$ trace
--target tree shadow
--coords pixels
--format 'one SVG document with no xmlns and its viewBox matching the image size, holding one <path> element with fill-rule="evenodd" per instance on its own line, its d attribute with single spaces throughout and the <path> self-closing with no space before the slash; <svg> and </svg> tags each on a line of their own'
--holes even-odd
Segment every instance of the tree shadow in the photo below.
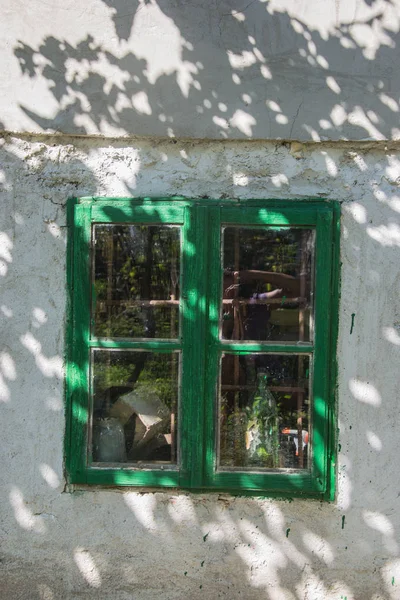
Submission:
<svg viewBox="0 0 400 600">
<path fill-rule="evenodd" d="M 381 151 L 311 146 L 298 148 L 294 157 L 287 145 L 247 142 L 239 147 L 228 141 L 204 158 L 210 147 L 191 142 L 141 141 L 137 156 L 122 153 L 128 142 L 115 140 L 107 156 L 107 142 L 93 140 L 89 148 L 81 139 L 50 138 L 21 138 L 15 145 L 9 138 L 2 159 L 7 216 L 2 231 L 2 258 L 6 268 L 1 306 L 5 344 L 0 358 L 2 408 L 12 427 L 4 432 L 2 464 L 6 466 L 3 533 L 9 536 L 2 560 L 3 575 L 0 586 L 4 597 L 49 600 L 65 598 L 195 598 L 314 599 L 394 600 L 398 595 L 399 568 L 397 491 L 397 425 L 392 413 L 397 395 L 395 372 L 399 344 L 397 307 L 399 234 L 397 180 L 400 175 L 399 159 Z M 298 500 L 293 502 L 199 494 L 139 492 L 86 488 L 63 494 L 62 463 L 63 398 L 62 393 L 64 340 L 62 318 L 64 314 L 65 201 L 69 195 L 115 195 L 180 192 L 187 196 L 274 197 L 335 197 L 343 201 L 342 301 L 340 331 L 338 499 L 332 504 Z M 122 57 L 104 49 L 89 35 L 75 46 L 51 36 L 34 48 L 23 42 L 14 50 L 26 78 L 45 80 L 57 107 L 55 114 L 40 111 L 26 99 L 23 110 L 42 129 L 83 135 L 110 132 L 127 135 L 189 136 L 194 121 L 201 118 L 203 136 L 223 138 L 233 135 L 249 140 L 262 124 L 264 136 L 318 139 L 348 137 L 383 138 L 391 128 L 398 109 L 390 65 L 382 76 L 382 64 L 394 65 L 398 34 L 383 23 L 384 11 L 362 25 L 380 27 L 387 38 L 370 60 L 349 26 L 342 25 L 328 37 L 284 13 L 266 14 L 264 2 L 221 3 L 219 13 L 198 2 L 193 16 L 184 4 L 149 3 L 170 18 L 183 36 L 179 67 L 150 78 L 153 67 L 147 59 L 122 49 Z M 145 11 L 148 3 L 112 3 L 107 0 L 120 41 L 129 39 L 137 10 Z M 101 173 L 109 161 L 121 162 L 127 170 L 115 171 L 121 186 L 104 184 Z M 215 44 L 208 48 L 196 26 L 197 21 L 209 23 Z M 232 12 L 244 14 L 253 27 L 249 34 Z M 100 166 L 92 167 L 90 149 L 102 157 Z M 226 30 L 224 19 L 234 19 Z M 154 173 L 166 175 L 155 182 Z M 365 0 L 372 9 L 379 3 Z"/>
<path fill-rule="evenodd" d="M 390 0 L 378 10 L 366 7 L 359 21 L 330 23 L 327 31 L 321 30 L 284 11 L 278 12 L 261 0 L 226 2 L 211 6 L 200 3 L 159 3 L 152 2 L 107 2 L 120 43 L 111 51 L 89 34 L 74 46 L 63 39 L 48 37 L 36 48 L 21 41 L 14 50 L 24 76 L 47 85 L 52 108 L 37 111 L 25 101 L 19 108 L 43 131 L 59 131 L 76 134 L 143 135 L 224 139 L 240 138 L 331 140 L 342 139 L 383 139 L 398 136 L 397 65 L 398 25 Z M 147 26 L 154 20 L 154 30 Z"/>
<path fill-rule="evenodd" d="M 325 164 L 326 175 L 306 191 L 311 195 L 322 188 L 329 195 L 342 194 L 343 265 L 340 333 L 338 498 L 333 504 L 302 500 L 286 501 L 232 497 L 214 494 L 159 493 L 85 488 L 62 494 L 63 367 L 64 342 L 60 315 L 64 315 L 65 198 L 72 193 L 112 193 L 103 187 L 100 175 L 110 157 L 121 151 L 118 145 L 110 152 L 101 141 L 69 140 L 27 141 L 9 138 L 2 156 L 4 196 L 8 210 L 2 237 L 2 259 L 6 264 L 1 307 L 5 340 L 0 362 L 4 413 L 12 425 L 3 436 L 3 464 L 11 466 L 4 479 L 5 500 L 2 527 L 10 542 L 3 556 L 2 593 L 8 597 L 50 598 L 83 596 L 101 598 L 153 598 L 162 593 L 168 598 L 191 596 L 271 598 L 353 598 L 393 600 L 398 592 L 397 489 L 395 418 L 388 427 L 388 414 L 396 397 L 396 379 L 388 380 L 388 373 L 394 372 L 399 344 L 397 307 L 392 298 L 398 287 L 397 259 L 399 246 L 397 181 L 400 167 L 398 156 L 375 149 L 349 152 L 344 148 L 302 147 L 303 158 L 292 158 L 286 145 L 280 148 L 276 171 L 286 155 L 285 174 L 292 186 L 311 164 L 321 174 Z M 152 181 L 152 171 L 164 163 L 175 168 L 177 181 L 185 172 L 188 163 L 204 159 L 204 146 L 166 142 L 157 147 L 152 168 L 143 170 L 136 188 L 142 194 Z M 235 162 L 234 148 L 223 151 L 223 164 L 250 180 L 236 191 L 237 196 L 254 195 L 257 184 L 252 181 L 252 171 Z M 205 171 L 214 178 L 220 166 L 210 154 Z M 249 144 L 250 165 L 259 159 L 260 144 Z M 279 188 L 279 178 L 274 180 L 277 197 L 291 197 L 291 189 Z M 95 169 L 90 166 L 94 150 L 102 157 Z M 332 178 L 341 180 L 342 191 L 331 187 Z M 351 186 L 357 179 L 359 188 L 355 203 Z M 390 293 L 382 297 L 382 279 Z M 143 161 L 147 158 L 150 146 L 142 151 Z M 366 357 L 363 348 L 375 347 Z M 16 288 L 21 299 L 15 300 Z"/>
</svg>

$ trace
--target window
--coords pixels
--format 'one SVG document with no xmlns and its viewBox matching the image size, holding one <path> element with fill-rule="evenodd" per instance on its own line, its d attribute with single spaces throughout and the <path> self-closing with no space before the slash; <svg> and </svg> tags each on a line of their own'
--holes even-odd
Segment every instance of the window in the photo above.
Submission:
<svg viewBox="0 0 400 600">
<path fill-rule="evenodd" d="M 337 327 L 338 245 L 338 204 L 319 201 L 190 201 L 182 199 L 154 200 L 84 198 L 70 203 L 69 236 L 69 275 L 70 305 L 67 395 L 68 404 L 67 467 L 70 483 L 182 488 L 284 496 L 305 496 L 329 499 L 334 495 L 335 420 L 334 409 L 335 344 Z"/>
</svg>

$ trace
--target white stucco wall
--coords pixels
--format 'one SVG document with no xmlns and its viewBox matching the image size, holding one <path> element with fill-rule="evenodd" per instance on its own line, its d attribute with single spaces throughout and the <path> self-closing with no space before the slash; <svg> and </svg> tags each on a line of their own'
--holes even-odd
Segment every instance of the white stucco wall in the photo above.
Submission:
<svg viewBox="0 0 400 600">
<path fill-rule="evenodd" d="M 22 132 L 58 132 L 123 136 L 134 134 L 192 138 L 293 139 L 310 140 L 339 139 L 376 140 L 400 138 L 399 107 L 400 92 L 399 55 L 400 0 L 153 0 L 64 0 L 60 2 L 15 0 L 1 3 L 0 36 L 0 63 L 3 67 L 0 82 L 0 129 Z"/>
<path fill-rule="evenodd" d="M 0 466 L 1 498 L 0 598 L 25 600 L 94 599 L 132 600 L 240 598 L 262 600 L 398 600 L 400 593 L 398 437 L 398 379 L 400 351 L 399 257 L 400 237 L 400 152 L 381 145 L 277 144 L 265 142 L 178 142 L 156 139 L 123 141 L 53 137 L 5 136 L 1 144 L 0 311 L 1 322 L 0 399 L 2 436 Z M 156 493 L 93 489 L 70 492 L 64 490 L 63 468 L 64 406 L 63 400 L 66 236 L 65 200 L 70 195 L 167 196 L 168 195 L 297 199 L 313 197 L 331 198 L 343 201 L 341 245 L 342 276 L 338 354 L 339 370 L 339 410 L 338 499 L 332 503 L 231 498 L 227 496 Z M 354 328 L 351 335 L 351 314 L 355 313 Z"/>
</svg>

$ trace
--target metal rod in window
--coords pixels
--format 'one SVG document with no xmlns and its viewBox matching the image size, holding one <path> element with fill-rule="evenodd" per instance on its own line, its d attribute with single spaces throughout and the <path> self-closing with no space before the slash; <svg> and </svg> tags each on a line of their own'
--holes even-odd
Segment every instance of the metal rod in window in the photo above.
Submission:
<svg viewBox="0 0 400 600">
<path fill-rule="evenodd" d="M 279 298 L 263 300 L 264 299 L 223 299 L 223 304 L 236 306 L 247 305 L 254 305 L 258 304 L 263 305 L 276 304 L 283 308 L 284 308 L 286 304 L 293 303 L 304 303 L 304 298 L 300 297 L 286 297 L 285 299 Z M 179 304 L 179 300 L 171 298 L 170 300 L 144 300 L 140 299 L 124 300 L 110 300 L 109 304 L 112 306 L 117 305 L 128 307 L 132 307 L 141 306 L 146 307 L 153 306 L 162 307 L 173 306 L 177 307 Z M 241 322 L 239 319 L 239 336 L 241 332 Z"/>
<path fill-rule="evenodd" d="M 114 236 L 110 228 L 108 231 L 106 248 L 107 256 L 107 327 L 108 335 L 111 335 L 112 329 L 112 316 L 113 276 L 114 248 Z M 110 386 L 107 387 L 107 396 L 104 402 L 104 414 L 108 416 L 111 405 L 111 397 Z M 108 353 L 107 363 L 107 378 L 111 372 L 111 353 Z"/>
<path fill-rule="evenodd" d="M 280 308 L 285 308 L 286 305 L 292 303 L 300 304 L 304 304 L 304 298 L 300 297 L 285 297 L 284 299 L 280 298 L 256 299 L 258 298 L 244 299 L 239 299 L 235 300 L 231 299 L 224 299 L 223 302 L 225 304 L 233 304 L 234 306 L 249 305 L 267 305 L 274 304 L 279 305 Z"/>
<path fill-rule="evenodd" d="M 239 270 L 240 272 L 240 259 L 239 236 L 239 231 L 236 227 L 234 238 L 234 302 L 233 306 L 234 310 L 234 322 L 233 339 L 238 340 L 240 336 L 239 313 L 240 309 L 238 302 L 240 279 Z M 234 420 L 235 424 L 234 429 L 234 458 L 235 464 L 240 458 L 240 422 L 239 403 L 240 393 L 238 388 L 234 392 Z M 234 355 L 234 385 L 238 387 L 240 374 L 239 355 Z"/>
<path fill-rule="evenodd" d="M 303 468 L 304 464 L 303 445 L 303 424 L 302 413 L 304 398 L 304 391 L 299 389 L 297 396 L 297 418 L 298 440 L 298 457 L 299 467 Z M 306 283 L 307 253 L 307 231 L 302 232 L 301 245 L 300 283 L 300 297 L 305 298 Z M 304 303 L 299 304 L 299 341 L 304 341 L 305 327 L 305 316 Z M 299 388 L 301 388 L 301 381 L 303 380 L 304 368 L 304 361 L 302 356 L 299 356 L 298 369 L 298 380 Z"/>
<path fill-rule="evenodd" d="M 112 324 L 112 304 L 113 273 L 114 249 L 114 237 L 111 231 L 109 231 L 107 237 L 107 246 L 106 244 L 107 252 L 107 316 L 107 322 L 108 334 L 110 335 Z"/>
<path fill-rule="evenodd" d="M 305 393 L 305 388 L 297 386 L 268 386 L 268 390 L 273 392 L 273 391 L 285 393 Z M 247 390 L 255 392 L 257 388 L 253 385 L 239 385 L 223 384 L 220 389 L 227 390 L 233 390 L 238 389 L 243 390 Z"/>
<path fill-rule="evenodd" d="M 170 318 L 171 336 L 174 340 L 176 336 L 176 321 L 175 306 L 180 303 L 176 301 L 177 283 L 177 272 L 176 268 L 177 258 L 175 245 L 172 243 L 172 250 L 170 268 L 171 287 L 170 302 L 172 305 L 170 312 Z M 174 461 L 176 449 L 176 411 L 177 413 L 176 398 L 174 394 L 171 399 L 171 413 L 170 417 L 171 439 L 171 460 Z M 175 360 L 172 360 L 171 365 L 171 371 L 172 385 L 177 379 L 177 365 Z"/>
<path fill-rule="evenodd" d="M 176 308 L 179 304 L 179 300 L 172 299 L 170 300 L 150 300 L 134 299 L 129 300 L 110 300 L 110 306 L 123 306 L 127 308 L 140 306 L 145 307 L 152 307 L 150 306 L 162 307 L 175 306 Z"/>
</svg>

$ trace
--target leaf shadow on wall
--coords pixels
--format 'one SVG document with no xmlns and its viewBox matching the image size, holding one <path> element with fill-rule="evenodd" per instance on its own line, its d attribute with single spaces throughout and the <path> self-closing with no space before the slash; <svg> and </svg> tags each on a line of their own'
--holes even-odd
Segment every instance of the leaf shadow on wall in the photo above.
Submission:
<svg viewBox="0 0 400 600">
<path fill-rule="evenodd" d="M 306 19 L 271 10 L 267 2 L 221 2 L 214 6 L 198 2 L 107 2 L 120 45 L 102 45 L 90 34 L 73 47 L 67 40 L 49 36 L 36 48 L 21 41 L 14 51 L 25 77 L 44 81 L 57 106 L 50 114 L 35 110 L 26 101 L 20 108 L 43 130 L 77 134 L 146 135 L 224 139 L 231 137 L 242 139 L 306 139 L 316 141 L 327 139 L 384 139 L 399 132 L 397 115 L 399 106 L 395 90 L 398 85 L 396 72 L 399 22 L 389 10 L 392 4 L 389 0 L 382 6 L 370 1 L 364 20 L 331 24 L 328 31 L 307 25 Z M 153 21 L 157 24 L 153 33 L 147 24 Z"/>
</svg>

